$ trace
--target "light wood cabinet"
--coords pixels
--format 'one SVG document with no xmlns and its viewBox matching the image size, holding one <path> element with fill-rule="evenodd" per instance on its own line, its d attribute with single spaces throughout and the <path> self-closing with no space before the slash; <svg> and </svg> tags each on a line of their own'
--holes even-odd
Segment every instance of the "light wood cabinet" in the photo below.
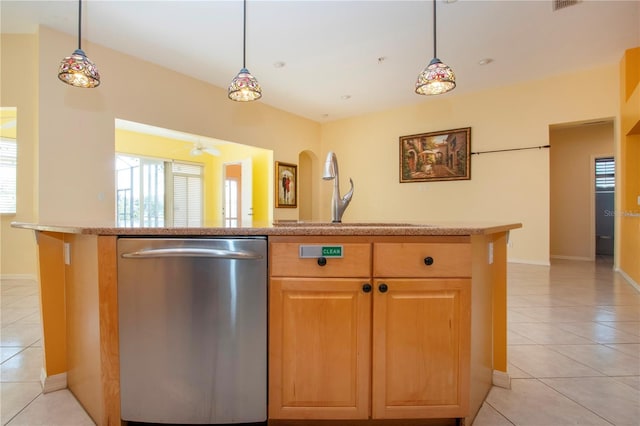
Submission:
<svg viewBox="0 0 640 426">
<path fill-rule="evenodd" d="M 371 239 L 369 243 L 327 240 L 326 245 L 342 244 L 345 257 L 338 259 L 328 258 L 323 266 L 317 259 L 299 259 L 299 246 L 307 241 L 301 237 L 299 242 L 273 240 L 270 246 L 270 318 L 269 415 L 270 419 L 392 419 L 465 417 L 468 411 L 470 324 L 470 246 L 463 243 L 446 244 L 381 242 Z M 323 244 L 320 240 L 310 239 L 310 243 Z"/>
<path fill-rule="evenodd" d="M 367 418 L 369 411 L 370 362 L 370 326 L 371 296 L 362 291 L 363 279 L 272 278 L 270 284 L 269 418 L 286 419 L 352 419 Z"/>
<path fill-rule="evenodd" d="M 469 403 L 470 320 L 471 316 L 471 247 L 469 243 L 448 242 L 427 243 L 383 242 L 373 244 L 374 299 L 373 304 L 373 337 L 372 418 L 460 418 L 468 415 Z"/>
<path fill-rule="evenodd" d="M 372 407 L 372 418 L 434 418 L 465 417 L 468 413 L 470 297 L 470 279 L 406 279 L 374 279 Z"/>
</svg>

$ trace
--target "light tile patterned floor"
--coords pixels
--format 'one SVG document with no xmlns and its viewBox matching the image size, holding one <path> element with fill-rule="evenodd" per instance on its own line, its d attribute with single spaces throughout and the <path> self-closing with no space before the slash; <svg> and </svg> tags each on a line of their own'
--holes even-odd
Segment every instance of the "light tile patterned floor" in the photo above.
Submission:
<svg viewBox="0 0 640 426">
<path fill-rule="evenodd" d="M 640 293 L 612 270 L 611 261 L 586 262 L 555 260 L 550 268 L 540 266 L 509 264 L 508 328 L 509 348 L 509 371 L 512 378 L 512 390 L 493 387 L 473 426 L 494 426 L 509 425 L 526 426 L 595 425 L 640 426 Z"/>
<path fill-rule="evenodd" d="M 640 293 L 613 272 L 610 262 L 554 261 L 552 267 L 517 264 L 509 264 L 509 369 L 512 379 L 512 390 L 493 387 L 473 426 L 554 426 L 577 425 L 638 426 L 640 417 Z M 42 395 L 39 379 L 42 363 L 42 348 L 37 286 L 35 282 L 23 280 L 1 280 L 0 400 L 1 425 L 50 426 L 90 425 L 94 424 L 69 391 L 65 390 Z"/>
<path fill-rule="evenodd" d="M 2 279 L 0 283 L 0 421 L 2 425 L 17 426 L 93 426 L 94 423 L 69 391 L 65 390 L 43 394 L 40 379 L 43 362 L 42 336 L 38 286 L 36 281 Z"/>
</svg>

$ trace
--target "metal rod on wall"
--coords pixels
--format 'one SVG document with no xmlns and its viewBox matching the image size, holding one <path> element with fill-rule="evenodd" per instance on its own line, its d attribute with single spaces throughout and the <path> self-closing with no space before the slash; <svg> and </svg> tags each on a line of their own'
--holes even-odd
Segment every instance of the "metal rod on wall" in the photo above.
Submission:
<svg viewBox="0 0 640 426">
<path fill-rule="evenodd" d="M 517 148 L 505 149 L 497 150 L 493 150 L 477 152 L 472 152 L 471 155 L 478 155 L 488 153 L 495 153 L 499 152 L 516 151 L 523 150 L 538 149 L 549 148 L 552 146 L 548 145 L 542 145 L 544 146 L 529 147 Z"/>
</svg>

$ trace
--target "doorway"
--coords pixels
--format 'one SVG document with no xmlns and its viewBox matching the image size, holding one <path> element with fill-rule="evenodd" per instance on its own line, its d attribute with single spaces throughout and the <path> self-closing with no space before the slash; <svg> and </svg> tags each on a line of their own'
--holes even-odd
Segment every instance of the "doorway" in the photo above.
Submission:
<svg viewBox="0 0 640 426">
<path fill-rule="evenodd" d="M 550 154 L 550 258 L 592 261 L 596 259 L 596 239 L 601 240 L 601 244 L 609 244 L 613 251 L 613 231 L 596 234 L 596 196 L 595 185 L 595 160 L 599 158 L 613 158 L 615 134 L 613 120 L 600 120 L 595 122 L 558 124 L 550 126 L 549 139 L 551 147 Z M 613 220 L 613 206 L 601 208 L 601 216 L 612 215 L 608 219 Z M 603 198 L 613 199 L 614 187 L 609 187 L 604 190 L 611 192 Z M 608 238 L 597 238 L 596 235 L 611 235 L 608 242 L 603 242 Z"/>
<path fill-rule="evenodd" d="M 595 159 L 594 169 L 595 205 L 595 252 L 596 256 L 613 256 L 614 252 L 614 233 L 615 211 L 615 161 L 613 157 L 601 157 Z"/>
<path fill-rule="evenodd" d="M 253 199 L 252 170 L 252 159 L 248 158 L 238 162 L 223 163 L 223 222 L 225 227 L 251 227 L 253 223 Z"/>
</svg>

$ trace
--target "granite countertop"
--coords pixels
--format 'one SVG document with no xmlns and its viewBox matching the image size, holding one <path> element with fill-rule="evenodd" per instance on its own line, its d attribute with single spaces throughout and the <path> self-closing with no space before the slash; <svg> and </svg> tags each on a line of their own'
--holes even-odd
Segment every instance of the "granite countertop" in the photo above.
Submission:
<svg viewBox="0 0 640 426">
<path fill-rule="evenodd" d="M 93 235 L 126 236 L 248 236 L 253 235 L 276 236 L 292 236 L 296 235 L 317 236 L 408 236 L 483 235 L 506 231 L 523 227 L 521 223 L 493 223 L 481 222 L 477 223 L 455 222 L 448 223 L 432 222 L 427 223 L 411 222 L 371 222 L 337 223 L 314 221 L 277 221 L 270 224 L 255 224 L 251 227 L 240 227 L 208 226 L 187 228 L 171 227 L 116 227 L 112 225 L 61 225 L 12 222 L 11 227 L 43 231 L 65 233 Z"/>
</svg>

